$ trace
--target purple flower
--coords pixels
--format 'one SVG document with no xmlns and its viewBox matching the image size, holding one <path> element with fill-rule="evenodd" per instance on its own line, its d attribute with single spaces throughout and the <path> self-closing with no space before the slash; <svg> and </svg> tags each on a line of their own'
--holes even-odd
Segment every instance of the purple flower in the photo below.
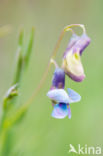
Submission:
<svg viewBox="0 0 103 156">
<path fill-rule="evenodd" d="M 58 67 L 55 69 L 55 70 L 52 81 L 52 87 L 50 88 L 64 88 L 65 84 L 65 74 L 64 70 Z"/>
<path fill-rule="evenodd" d="M 76 102 L 80 101 L 81 97 L 80 95 L 73 90 L 69 88 L 68 89 L 68 93 L 65 93 L 67 92 L 63 89 L 56 89 L 50 90 L 47 94 L 47 95 L 50 99 L 56 103 L 53 107 L 54 107 L 52 114 L 52 117 L 60 119 L 66 117 L 67 115 L 70 119 L 71 117 L 71 115 L 70 104 Z"/>
<path fill-rule="evenodd" d="M 80 101 L 81 97 L 80 95 L 73 90 L 69 88 L 68 89 L 68 93 L 64 90 L 65 84 L 65 74 L 64 70 L 58 67 L 56 67 L 53 77 L 52 81 L 52 85 L 50 89 L 47 94 L 47 95 L 50 99 L 52 101 L 53 109 L 52 113 L 52 117 L 60 119 L 65 118 L 67 115 L 70 119 L 71 117 L 71 115 L 70 104 L 76 102 Z"/>
<path fill-rule="evenodd" d="M 82 53 L 87 46 L 88 46 L 90 42 L 90 38 L 85 34 L 81 35 L 83 36 L 78 36 L 75 34 L 74 33 L 71 39 L 65 52 L 64 51 L 63 62 L 62 67 L 67 75 L 73 80 L 79 82 L 83 81 L 85 77 L 84 70 L 82 65 L 81 58 Z"/>
</svg>

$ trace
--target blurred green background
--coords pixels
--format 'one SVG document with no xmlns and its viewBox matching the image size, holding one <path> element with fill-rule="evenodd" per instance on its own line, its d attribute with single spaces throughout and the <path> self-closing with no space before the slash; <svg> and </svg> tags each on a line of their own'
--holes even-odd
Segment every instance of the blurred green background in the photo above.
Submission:
<svg viewBox="0 0 103 156">
<path fill-rule="evenodd" d="M 84 66 L 86 78 L 82 83 L 76 83 L 66 77 L 66 86 L 71 88 L 77 91 L 82 97 L 81 102 L 75 103 L 71 106 L 72 116 L 71 121 L 67 118 L 61 120 L 53 119 L 51 116 L 52 108 L 51 103 L 46 96 L 46 94 L 50 87 L 53 73 L 55 67 L 52 67 L 46 82 L 38 95 L 35 100 L 32 104 L 23 122 L 14 128 L 13 133 L 12 152 L 10 156 L 23 156 L 68 156 L 69 144 L 71 144 L 77 147 L 77 144 L 92 146 L 99 146 L 103 148 L 103 98 L 103 54 L 102 50 L 103 42 L 103 20 L 102 16 L 103 12 L 103 0 L 63 0 L 0 0 L 0 26 L 10 24 L 13 30 L 7 36 L 0 38 L 0 100 L 2 103 L 2 98 L 7 89 L 9 88 L 12 80 L 15 61 L 15 57 L 17 46 L 18 33 L 21 27 L 24 27 L 25 31 L 25 45 L 29 34 L 33 25 L 35 28 L 35 38 L 34 45 L 30 62 L 28 70 L 23 77 L 20 92 L 20 98 L 17 103 L 20 105 L 24 104 L 31 95 L 35 88 L 39 83 L 47 64 L 56 42 L 63 27 L 69 24 L 73 24 L 77 23 L 84 24 L 86 27 L 88 35 L 90 36 L 92 41 L 90 45 L 83 54 L 82 59 Z M 63 52 L 64 52 L 71 34 L 67 33 L 64 38 L 62 42 L 56 59 L 59 64 L 61 63 L 61 59 Z M 79 32 L 78 28 L 76 32 Z"/>
</svg>

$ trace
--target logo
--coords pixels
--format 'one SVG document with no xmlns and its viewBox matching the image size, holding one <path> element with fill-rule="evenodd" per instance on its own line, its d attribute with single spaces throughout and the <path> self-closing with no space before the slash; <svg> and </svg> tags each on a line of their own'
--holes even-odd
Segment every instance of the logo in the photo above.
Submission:
<svg viewBox="0 0 103 156">
<path fill-rule="evenodd" d="M 97 146 L 97 147 L 90 146 L 92 147 L 90 147 L 86 145 L 85 146 L 81 146 L 79 143 L 77 146 L 77 148 L 76 148 L 71 144 L 70 143 L 69 148 L 68 154 L 73 153 L 77 154 L 81 154 L 85 155 L 83 154 L 92 155 L 98 155 L 102 154 L 102 150 L 101 147 Z"/>
</svg>

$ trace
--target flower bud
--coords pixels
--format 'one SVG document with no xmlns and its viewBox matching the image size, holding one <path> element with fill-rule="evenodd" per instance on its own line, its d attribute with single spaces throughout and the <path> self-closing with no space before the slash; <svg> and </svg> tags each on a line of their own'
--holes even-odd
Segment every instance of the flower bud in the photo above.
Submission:
<svg viewBox="0 0 103 156">
<path fill-rule="evenodd" d="M 64 70 L 60 68 L 56 68 L 53 76 L 52 83 L 52 87 L 59 88 L 57 89 L 61 88 L 64 88 L 65 84 L 65 74 Z"/>
</svg>

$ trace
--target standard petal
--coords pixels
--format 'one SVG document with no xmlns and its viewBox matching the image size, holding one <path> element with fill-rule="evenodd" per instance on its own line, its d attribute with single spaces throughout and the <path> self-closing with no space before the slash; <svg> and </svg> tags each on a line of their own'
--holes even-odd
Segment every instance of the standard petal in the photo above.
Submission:
<svg viewBox="0 0 103 156">
<path fill-rule="evenodd" d="M 70 103 L 75 102 L 77 102 L 81 100 L 81 97 L 78 93 L 73 90 L 69 88 L 68 89 L 69 99 L 70 97 L 71 101 Z"/>
<path fill-rule="evenodd" d="M 66 104 L 59 103 L 61 104 L 56 104 L 54 107 L 52 114 L 52 117 L 60 119 L 65 118 L 68 114 L 68 109 Z"/>
<path fill-rule="evenodd" d="M 70 101 L 69 97 L 65 90 L 63 89 L 52 89 L 54 90 L 50 90 L 47 94 L 48 97 L 52 100 L 56 101 L 58 103 L 69 103 Z"/>
<path fill-rule="evenodd" d="M 69 54 L 70 50 L 76 43 L 80 38 L 80 36 L 78 36 L 75 34 L 73 34 L 66 49 L 63 55 L 63 58 L 65 58 L 68 52 Z"/>
<path fill-rule="evenodd" d="M 89 44 L 90 44 L 91 40 L 87 35 L 88 34 L 83 34 L 78 40 L 75 44 L 75 46 L 73 48 L 74 54 L 78 49 L 81 56 L 82 53 Z"/>
</svg>

